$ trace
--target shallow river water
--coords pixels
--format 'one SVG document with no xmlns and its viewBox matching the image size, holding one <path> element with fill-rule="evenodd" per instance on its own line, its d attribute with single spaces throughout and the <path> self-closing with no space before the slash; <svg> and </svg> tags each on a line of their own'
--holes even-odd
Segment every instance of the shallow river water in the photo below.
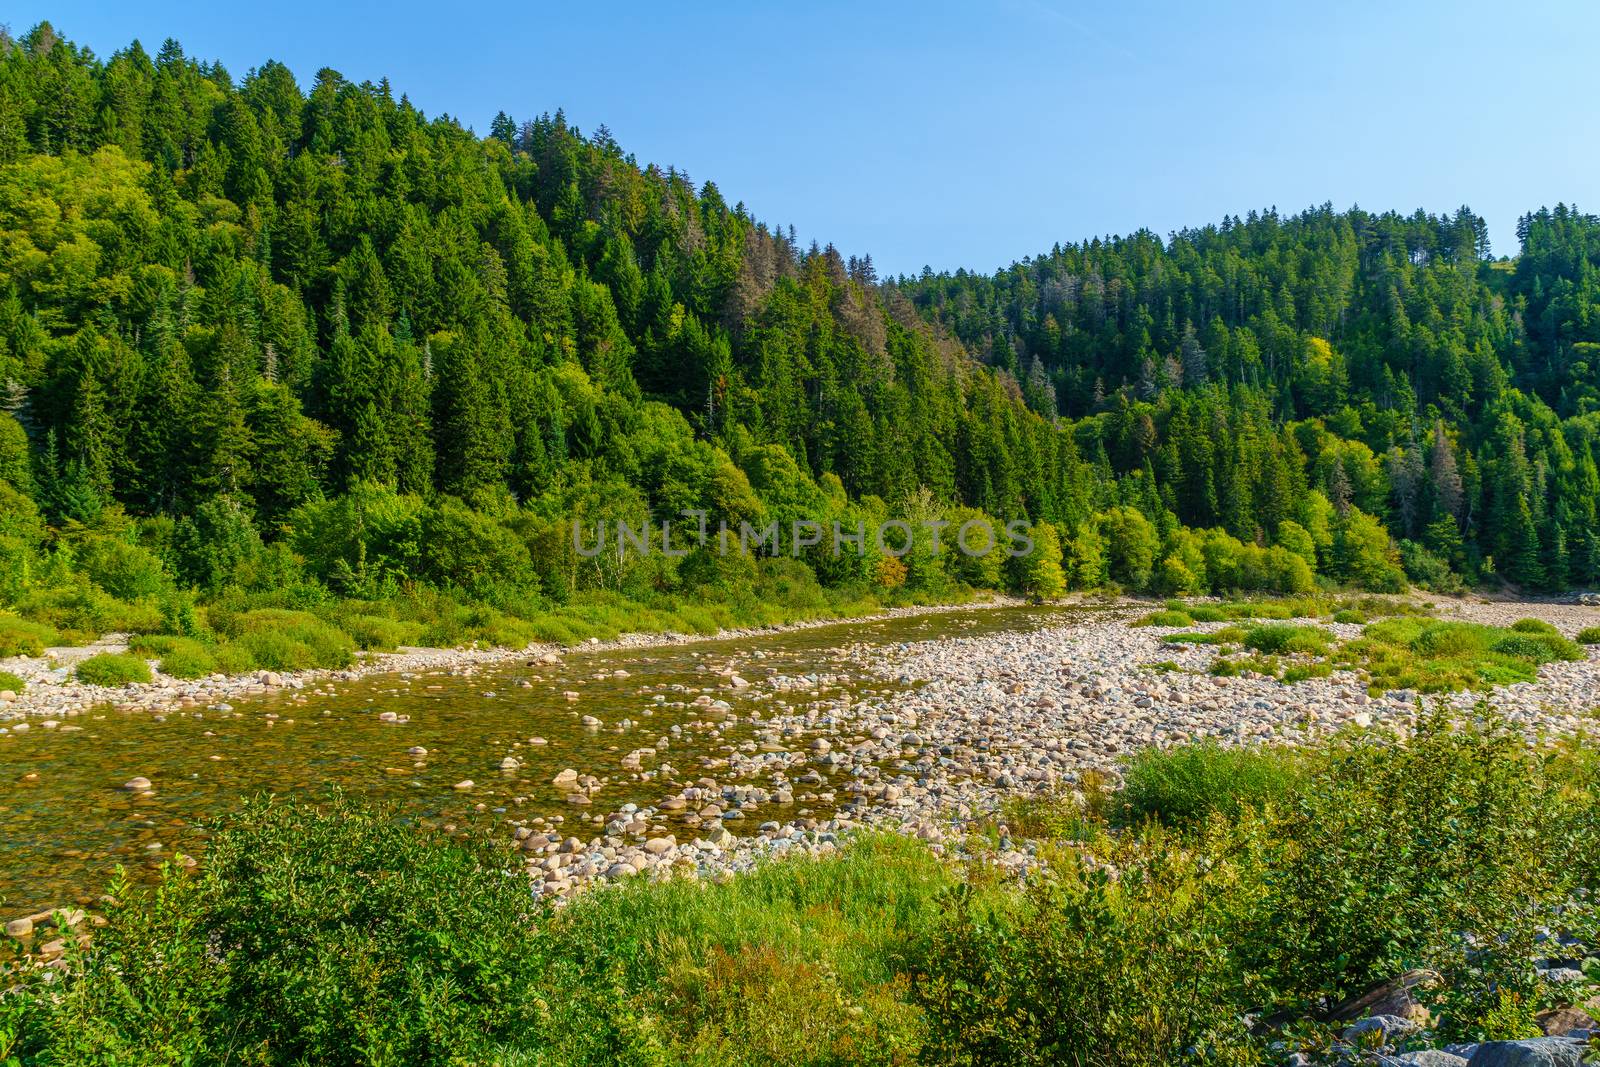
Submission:
<svg viewBox="0 0 1600 1067">
<path fill-rule="evenodd" d="M 886 698 L 900 683 L 866 670 L 876 648 L 940 637 L 1036 628 L 1068 617 L 1054 609 L 1002 608 L 962 610 L 655 647 L 568 652 L 556 666 L 517 659 L 444 671 L 333 681 L 234 704 L 231 710 L 194 709 L 157 714 L 101 709 L 64 721 L 63 728 L 0 736 L 0 918 L 95 899 L 118 864 L 145 873 L 179 854 L 202 856 L 208 823 L 257 793 L 313 795 L 335 785 L 372 800 L 393 803 L 404 816 L 447 828 L 560 814 L 570 821 L 599 816 L 626 803 L 649 804 L 705 773 L 741 744 L 749 750 L 760 727 L 750 716 L 817 703 Z M 566 767 L 610 779 L 592 808 L 572 808 L 551 778 Z M 743 833 L 764 819 L 831 814 L 826 800 L 752 813 Z M 641 770 L 623 765 L 626 754 L 665 738 L 671 743 Z M 726 721 L 710 724 L 702 694 L 730 703 Z M 818 681 L 778 688 L 764 683 L 774 674 L 794 679 L 818 674 Z M 141 796 L 122 787 L 136 776 L 151 779 L 152 789 Z M 723 672 L 731 666 L 753 684 L 735 690 Z M 584 715 L 602 720 L 599 727 L 582 725 Z M 383 722 L 384 711 L 410 721 Z M 522 765 L 502 771 L 507 755 Z"/>
</svg>

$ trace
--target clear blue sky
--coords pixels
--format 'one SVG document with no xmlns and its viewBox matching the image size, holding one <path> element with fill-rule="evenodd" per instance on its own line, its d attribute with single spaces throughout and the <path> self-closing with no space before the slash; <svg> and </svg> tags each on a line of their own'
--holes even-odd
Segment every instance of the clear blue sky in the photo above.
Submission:
<svg viewBox="0 0 1600 1067">
<path fill-rule="evenodd" d="M 1488 219 L 1496 255 L 1515 252 L 1515 217 L 1559 200 L 1600 209 L 1600 105 L 1593 91 L 1600 4 L 1540 2 L 1157 3 L 1026 0 L 892 2 L 519 4 L 355 3 L 187 4 L 11 1 L 0 16 L 19 34 L 46 17 L 65 35 L 107 57 L 137 36 L 152 52 L 171 35 L 192 55 L 221 60 L 236 78 L 269 57 L 288 63 L 304 85 L 325 65 L 356 81 L 384 76 L 429 114 L 448 112 L 482 132 L 500 108 L 520 119 L 560 107 L 585 132 L 602 123 L 642 161 L 676 165 L 768 220 L 853 253 L 871 252 L 882 274 L 961 267 L 989 271 L 1060 242 L 1147 226 L 1160 233 L 1269 205 L 1291 212 L 1313 204 L 1449 211 L 1466 202 Z"/>
</svg>

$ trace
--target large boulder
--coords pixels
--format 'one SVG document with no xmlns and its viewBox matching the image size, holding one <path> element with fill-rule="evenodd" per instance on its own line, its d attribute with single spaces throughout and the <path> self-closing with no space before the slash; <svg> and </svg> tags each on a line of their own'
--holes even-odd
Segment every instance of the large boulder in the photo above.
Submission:
<svg viewBox="0 0 1600 1067">
<path fill-rule="evenodd" d="M 1580 1067 L 1587 1043 L 1565 1037 L 1544 1037 L 1532 1039 L 1488 1042 L 1481 1044 L 1468 1062 L 1468 1067 Z"/>
</svg>

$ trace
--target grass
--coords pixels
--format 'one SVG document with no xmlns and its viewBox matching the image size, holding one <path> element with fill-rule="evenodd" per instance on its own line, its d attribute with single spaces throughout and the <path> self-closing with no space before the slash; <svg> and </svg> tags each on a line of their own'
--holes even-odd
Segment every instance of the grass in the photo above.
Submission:
<svg viewBox="0 0 1600 1067">
<path fill-rule="evenodd" d="M 12 616 L 0 616 L 0 657 L 25 656 L 41 656 L 45 648 L 60 642 L 60 634 L 52 627 L 45 624 Z"/>
<path fill-rule="evenodd" d="M 1191 625 L 1196 621 L 1191 613 L 1181 610 L 1167 609 L 1148 614 L 1135 621 L 1132 625 L 1139 626 L 1183 627 Z"/>
<path fill-rule="evenodd" d="M 1130 824 L 1151 818 L 1169 826 L 1193 826 L 1218 813 L 1236 817 L 1245 806 L 1258 807 L 1284 798 L 1298 785 L 1305 773 L 1309 757 L 1295 750 L 1274 748 L 1226 748 L 1212 741 L 1164 749 L 1146 749 L 1126 762 L 1118 817 Z"/>
<path fill-rule="evenodd" d="M 158 660 L 158 668 L 163 674 L 182 679 L 196 679 L 208 676 L 218 671 L 218 659 L 214 648 L 196 639 L 166 635 L 144 635 L 131 639 L 130 647 L 144 656 Z"/>
<path fill-rule="evenodd" d="M 1242 642 L 1245 647 L 1256 651 L 1274 655 L 1293 654 L 1318 655 L 1326 652 L 1333 636 L 1321 627 L 1301 625 L 1259 625 L 1248 628 L 1243 635 Z"/>
<path fill-rule="evenodd" d="M 6 671 L 0 671 L 0 691 L 8 691 L 19 695 L 25 691 L 26 683 L 23 679 L 14 673 Z"/>
<path fill-rule="evenodd" d="M 1373 690 L 1410 689 L 1425 693 L 1485 688 L 1534 680 L 1540 664 L 1558 661 L 1574 661 L 1586 658 L 1582 648 L 1543 623 L 1527 620 L 1510 629 L 1465 622 L 1401 618 L 1367 625 L 1358 639 L 1343 646 L 1333 658 L 1336 665 L 1364 671 Z"/>
<path fill-rule="evenodd" d="M 107 687 L 117 687 L 131 683 L 148 683 L 152 676 L 148 663 L 137 655 L 103 653 L 88 658 L 80 662 L 75 669 L 77 679 L 88 684 Z"/>
<path fill-rule="evenodd" d="M 1600 626 L 1582 628 L 1576 636 L 1576 640 L 1579 644 L 1588 645 L 1593 645 L 1600 644 Z"/>
</svg>

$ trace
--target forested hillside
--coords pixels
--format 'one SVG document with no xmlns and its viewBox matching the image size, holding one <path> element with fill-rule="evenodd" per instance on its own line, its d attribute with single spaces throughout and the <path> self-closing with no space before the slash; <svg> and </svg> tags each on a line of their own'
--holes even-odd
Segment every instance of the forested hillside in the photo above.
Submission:
<svg viewBox="0 0 1600 1067">
<path fill-rule="evenodd" d="M 71 629 L 165 629 L 207 639 L 236 612 L 319 609 L 365 643 L 498 635 L 475 622 L 441 630 L 439 597 L 513 615 L 604 593 L 672 611 L 694 601 L 846 596 L 874 588 L 918 595 L 1000 584 L 1049 595 L 1066 584 L 1183 592 L 1252 587 L 1304 591 L 1316 577 L 1388 589 L 1410 577 L 1444 589 L 1463 579 L 1559 589 L 1600 576 L 1595 455 L 1600 222 L 1563 207 L 1528 215 L 1519 258 L 1492 262 L 1474 215 L 1263 214 L 1161 239 L 1148 232 L 1061 248 L 998 273 L 879 280 L 869 259 L 809 244 L 679 170 L 638 164 L 601 128 L 586 136 L 555 114 L 520 122 L 502 112 L 482 138 L 448 117 L 426 117 L 387 84 L 353 83 L 326 69 L 306 88 L 273 61 L 238 77 L 167 42 L 153 57 L 137 43 L 102 60 L 43 25 L 0 45 L 0 596 L 18 613 Z M 715 554 L 585 559 L 572 549 L 572 520 L 671 518 L 690 507 L 727 522 L 1021 519 L 1043 524 L 1026 558 L 936 556 L 921 541 L 905 559 L 807 549 L 800 563 Z M 338 601 L 405 624 L 362 630 L 325 605 Z"/>
</svg>

